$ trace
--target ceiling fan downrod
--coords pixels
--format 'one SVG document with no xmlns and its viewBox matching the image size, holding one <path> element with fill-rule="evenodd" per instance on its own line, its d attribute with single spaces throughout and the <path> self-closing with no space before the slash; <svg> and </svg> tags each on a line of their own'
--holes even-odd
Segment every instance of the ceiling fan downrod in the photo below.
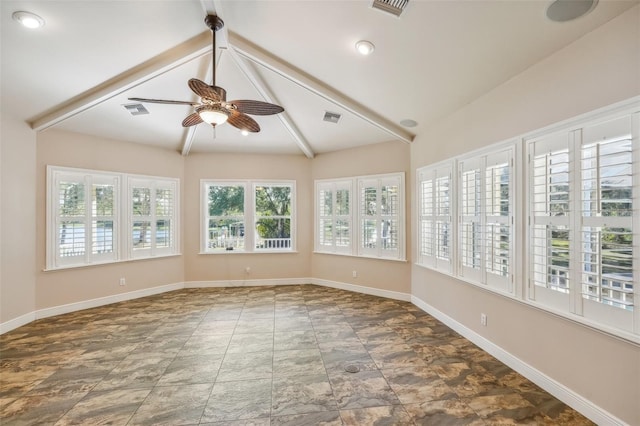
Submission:
<svg viewBox="0 0 640 426">
<path fill-rule="evenodd" d="M 205 18 L 205 24 L 211 29 L 212 33 L 212 81 L 211 86 L 216 86 L 215 82 L 216 66 L 215 62 L 216 48 L 216 32 L 220 29 L 224 27 L 224 22 L 216 15 L 207 15 Z"/>
</svg>

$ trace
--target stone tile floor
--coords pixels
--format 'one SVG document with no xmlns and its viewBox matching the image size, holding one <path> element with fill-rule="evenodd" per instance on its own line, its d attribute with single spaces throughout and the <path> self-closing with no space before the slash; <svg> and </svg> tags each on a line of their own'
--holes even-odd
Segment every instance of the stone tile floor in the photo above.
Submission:
<svg viewBox="0 0 640 426">
<path fill-rule="evenodd" d="M 423 425 L 592 424 L 588 420 L 410 303 L 311 285 L 237 288 L 186 289 L 39 320 L 0 336 L 0 425 Z M 346 366 L 357 366 L 356 373 L 345 372 Z"/>
</svg>

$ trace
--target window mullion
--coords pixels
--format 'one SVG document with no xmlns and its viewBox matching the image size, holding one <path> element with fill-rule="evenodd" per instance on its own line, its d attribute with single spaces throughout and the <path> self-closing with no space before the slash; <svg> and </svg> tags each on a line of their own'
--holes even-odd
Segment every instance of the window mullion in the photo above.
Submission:
<svg viewBox="0 0 640 426">
<path fill-rule="evenodd" d="M 92 225 L 93 221 L 93 213 L 92 209 L 93 189 L 91 176 L 85 175 L 83 181 L 85 198 L 84 203 L 85 203 L 84 222 L 84 253 L 85 263 L 89 264 L 93 262 L 92 249 L 92 239 L 93 229 Z"/>
<path fill-rule="evenodd" d="M 582 276 L 583 262 L 582 258 L 583 236 L 583 225 L 582 193 L 581 189 L 583 183 L 581 153 L 582 141 L 582 134 L 581 130 L 577 130 L 571 133 L 569 142 L 570 158 L 569 179 L 571 183 L 569 196 L 571 212 L 569 218 L 569 227 L 570 243 L 574 249 L 570 251 L 570 294 L 570 312 L 580 315 L 583 315 L 582 282 Z"/>
</svg>

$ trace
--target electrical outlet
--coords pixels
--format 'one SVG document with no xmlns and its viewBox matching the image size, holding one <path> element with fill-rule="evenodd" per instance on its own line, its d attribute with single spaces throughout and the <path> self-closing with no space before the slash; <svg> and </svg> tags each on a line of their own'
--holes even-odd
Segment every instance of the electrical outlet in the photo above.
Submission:
<svg viewBox="0 0 640 426">
<path fill-rule="evenodd" d="M 487 315 L 483 313 L 481 313 L 481 316 L 480 321 L 482 326 L 487 326 Z"/>
<path fill-rule="evenodd" d="M 357 278 L 358 276 L 358 274 L 356 270 L 353 270 L 352 272 L 352 276 L 353 278 Z"/>
<path fill-rule="evenodd" d="M 250 267 L 246 267 L 245 269 L 245 273 L 248 274 L 250 274 L 251 270 L 251 269 Z"/>
<path fill-rule="evenodd" d="M 120 277 L 119 284 L 121 286 L 125 286 L 126 284 L 126 280 L 123 276 L 121 279 Z"/>
</svg>

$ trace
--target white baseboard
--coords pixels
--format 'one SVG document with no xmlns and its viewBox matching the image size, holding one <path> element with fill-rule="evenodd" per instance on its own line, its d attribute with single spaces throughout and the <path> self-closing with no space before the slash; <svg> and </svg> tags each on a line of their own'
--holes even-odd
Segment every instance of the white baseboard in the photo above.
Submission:
<svg viewBox="0 0 640 426">
<path fill-rule="evenodd" d="M 508 366 L 536 384 L 560 400 L 581 413 L 599 425 L 626 425 L 625 422 L 558 382 L 536 369 L 472 330 L 417 297 L 412 295 L 411 302 L 421 309 L 434 317 Z"/>
<path fill-rule="evenodd" d="M 30 312 L 0 324 L 0 334 L 3 334 L 17 328 L 27 324 L 37 319 L 36 318 L 35 312 Z"/>
<path fill-rule="evenodd" d="M 176 290 L 184 288 L 184 283 L 174 283 L 160 286 L 107 296 L 99 298 L 43 309 L 35 311 L 35 319 L 39 319 L 86 309 L 139 298 Z"/>
<path fill-rule="evenodd" d="M 410 294 L 387 290 L 375 288 L 340 282 L 321 279 L 312 278 L 310 282 L 312 284 L 345 290 L 360 293 L 404 301 L 411 301 L 411 296 Z"/>
<path fill-rule="evenodd" d="M 205 281 L 188 281 L 184 283 L 184 288 L 192 288 L 239 287 L 264 286 L 287 285 L 301 285 L 308 284 L 313 280 L 310 278 L 288 278 L 284 279 L 263 279 L 241 280 L 227 280 Z"/>
</svg>

